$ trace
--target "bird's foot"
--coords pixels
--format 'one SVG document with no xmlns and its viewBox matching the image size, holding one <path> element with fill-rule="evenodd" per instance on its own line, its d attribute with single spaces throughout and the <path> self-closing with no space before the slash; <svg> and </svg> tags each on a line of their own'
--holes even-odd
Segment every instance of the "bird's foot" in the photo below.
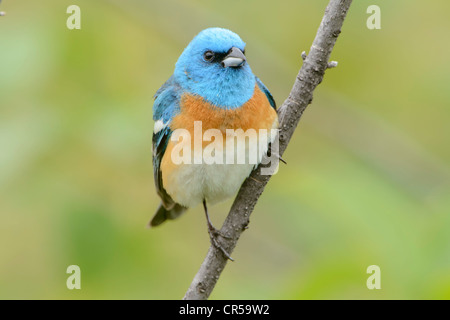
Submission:
<svg viewBox="0 0 450 320">
<path fill-rule="evenodd" d="M 224 234 L 224 233 L 217 229 L 209 223 L 208 227 L 208 231 L 210 239 L 211 244 L 217 249 L 221 251 L 228 260 L 234 261 L 234 260 L 221 244 L 218 239 L 218 237 L 227 238 L 225 239 L 230 239 L 232 238 L 228 236 Z"/>
</svg>

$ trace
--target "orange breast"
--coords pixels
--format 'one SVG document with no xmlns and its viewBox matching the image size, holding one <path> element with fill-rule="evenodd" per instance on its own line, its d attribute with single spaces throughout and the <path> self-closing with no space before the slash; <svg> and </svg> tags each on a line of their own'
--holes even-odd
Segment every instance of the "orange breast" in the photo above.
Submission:
<svg viewBox="0 0 450 320">
<path fill-rule="evenodd" d="M 269 130 L 273 128 L 274 121 L 277 119 L 276 111 L 272 108 L 265 94 L 256 85 L 252 98 L 239 108 L 231 109 L 227 110 L 214 106 L 207 102 L 201 97 L 188 94 L 184 94 L 181 99 L 180 108 L 180 114 L 174 117 L 170 126 L 172 130 L 180 128 L 187 129 L 192 135 L 194 131 L 194 121 L 201 121 L 203 131 L 210 129 L 220 129 L 225 135 L 226 129 L 241 129 L 245 131 L 251 128 L 256 130 L 261 129 L 265 129 Z"/>
<path fill-rule="evenodd" d="M 181 164 L 175 164 L 172 159 L 174 149 L 176 144 L 180 144 L 191 150 L 191 155 L 196 152 L 194 141 L 195 137 L 194 130 L 194 122 L 201 121 L 202 135 L 206 130 L 215 129 L 221 130 L 223 137 L 223 142 L 213 140 L 217 147 L 223 150 L 226 143 L 227 129 L 241 129 L 245 132 L 250 129 L 256 130 L 265 129 L 269 132 L 278 125 L 276 112 L 271 106 L 266 96 L 256 84 L 253 96 L 250 100 L 240 107 L 235 109 L 225 110 L 207 103 L 203 98 L 187 94 L 183 95 L 180 102 L 180 113 L 172 119 L 170 126 L 172 130 L 185 129 L 190 133 L 191 139 L 180 142 L 169 141 L 160 166 L 162 174 L 163 185 L 168 193 L 176 202 L 189 206 L 207 197 L 211 201 L 218 201 L 235 193 L 244 179 L 252 170 L 253 165 L 215 165 L 208 168 Z M 203 141 L 203 149 L 211 142 Z M 224 182 L 224 171 L 228 176 L 228 180 Z M 221 181 L 209 181 L 214 177 Z"/>
</svg>

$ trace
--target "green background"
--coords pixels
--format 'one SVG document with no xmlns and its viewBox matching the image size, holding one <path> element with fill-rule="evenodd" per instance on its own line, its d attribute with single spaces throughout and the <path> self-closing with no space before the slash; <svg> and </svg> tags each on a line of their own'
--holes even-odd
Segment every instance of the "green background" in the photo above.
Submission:
<svg viewBox="0 0 450 320">
<path fill-rule="evenodd" d="M 185 46 L 201 29 L 214 26 L 226 27 L 238 33 L 247 43 L 247 56 L 253 70 L 271 90 L 279 106 L 287 97 L 301 64 L 301 51 L 309 50 L 328 1 L 197 0 L 133 1 L 42 0 L 38 1 L 3 1 L 0 8 L 8 14 L 0 19 L 0 299 L 181 299 L 210 247 L 202 207 L 192 208 L 181 219 L 151 230 L 144 228 L 160 202 L 154 190 L 151 158 L 152 110 L 153 94 L 172 73 L 176 61 Z M 252 215 L 249 230 L 244 233 L 232 255 L 236 261 L 227 264 L 211 299 L 450 299 L 450 124 L 449 2 L 355 0 L 332 55 L 340 66 L 327 71 L 284 156 L 287 162 L 271 180 Z M 66 289 L 66 268 L 73 263 L 81 267 L 81 290 Z M 72 4 L 80 5 L 82 30 L 67 30 L 67 7 Z M 368 5 L 380 5 L 382 30 L 369 30 L 366 25 Z M 381 290 L 368 290 L 366 267 L 377 264 L 381 269 Z M 215 226 L 220 226 L 230 206 L 232 199 L 210 209 Z"/>
</svg>

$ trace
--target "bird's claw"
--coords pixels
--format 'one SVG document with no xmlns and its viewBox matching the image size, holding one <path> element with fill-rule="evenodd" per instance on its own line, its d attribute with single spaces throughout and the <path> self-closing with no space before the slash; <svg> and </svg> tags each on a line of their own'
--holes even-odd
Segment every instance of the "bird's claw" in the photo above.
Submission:
<svg viewBox="0 0 450 320">
<path fill-rule="evenodd" d="M 230 255 L 224 248 L 220 243 L 218 240 L 218 236 L 228 239 L 231 239 L 231 237 L 226 235 L 222 232 L 218 230 L 211 225 L 208 226 L 208 231 L 210 239 L 211 244 L 217 249 L 221 251 L 228 260 L 234 261 L 234 260 Z"/>
</svg>

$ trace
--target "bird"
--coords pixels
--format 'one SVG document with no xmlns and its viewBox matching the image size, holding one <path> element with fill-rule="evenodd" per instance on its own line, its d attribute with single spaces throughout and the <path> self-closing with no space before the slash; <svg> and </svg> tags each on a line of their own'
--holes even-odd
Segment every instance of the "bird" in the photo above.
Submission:
<svg viewBox="0 0 450 320">
<path fill-rule="evenodd" d="M 201 123 L 201 134 L 211 129 L 220 135 L 213 140 L 221 146 L 231 141 L 227 134 L 227 130 L 270 130 L 279 128 L 275 100 L 268 89 L 259 78 L 254 75 L 245 55 L 246 43 L 235 33 L 227 29 L 215 27 L 205 29 L 198 33 L 183 51 L 177 61 L 172 75 L 157 91 L 154 97 L 153 110 L 154 127 L 152 141 L 154 178 L 156 190 L 161 202 L 148 227 L 156 227 L 168 220 L 176 219 L 188 209 L 203 204 L 211 244 L 222 252 L 227 258 L 232 259 L 218 241 L 218 236 L 226 237 L 211 222 L 208 211 L 208 206 L 225 200 L 236 194 L 243 182 L 260 161 L 274 137 L 264 140 L 258 135 L 256 144 L 263 144 L 262 148 L 256 149 L 249 146 L 250 142 L 245 143 L 246 153 L 258 152 L 257 163 L 207 163 L 206 159 L 200 163 L 173 163 L 173 153 L 177 144 L 174 133 L 183 130 L 195 136 L 195 123 Z M 206 150 L 204 140 L 197 151 L 191 140 L 182 145 L 190 154 L 190 158 Z"/>
</svg>

